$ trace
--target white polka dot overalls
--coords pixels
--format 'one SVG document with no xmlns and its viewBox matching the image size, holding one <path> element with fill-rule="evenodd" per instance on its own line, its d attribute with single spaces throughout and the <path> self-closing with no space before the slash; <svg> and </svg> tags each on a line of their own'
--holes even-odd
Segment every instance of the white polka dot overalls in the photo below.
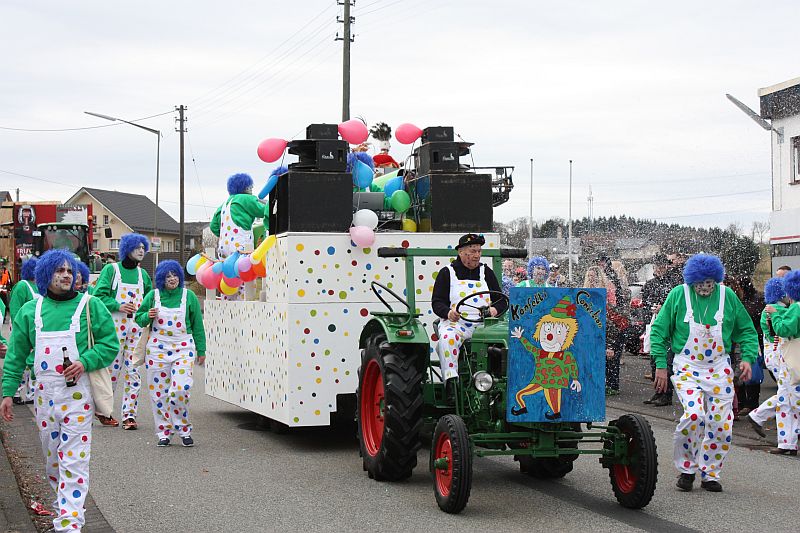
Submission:
<svg viewBox="0 0 800 533">
<path fill-rule="evenodd" d="M 234 221 L 231 214 L 231 197 L 222 207 L 221 212 L 220 235 L 217 250 L 218 258 L 223 260 L 237 251 L 241 253 L 250 253 L 253 251 L 254 239 L 252 229 L 239 227 Z M 241 284 L 237 292 L 231 295 L 222 295 L 222 299 L 234 301 L 244 299 L 244 284 Z"/>
<path fill-rule="evenodd" d="M 39 431 L 45 462 L 45 472 L 57 497 L 53 505 L 57 514 L 53 522 L 56 531 L 80 531 L 84 523 L 84 503 L 88 490 L 91 431 L 94 409 L 88 375 L 84 373 L 74 386 L 68 387 L 63 374 L 64 353 L 74 364 L 79 358 L 75 335 L 80 331 L 80 316 L 91 295 L 84 294 L 72 318 L 70 328 L 63 331 L 42 331 L 43 325 L 41 315 L 42 299 L 36 303 L 35 320 L 36 339 L 34 369 L 37 379 L 34 404 L 36 423 Z"/>
<path fill-rule="evenodd" d="M 160 314 L 153 321 L 145 359 L 148 385 L 152 402 L 156 434 L 158 439 L 169 438 L 175 430 L 182 437 L 191 435 L 192 426 L 189 420 L 188 407 L 190 392 L 193 382 L 193 368 L 196 351 L 193 337 L 187 330 L 186 320 L 187 316 L 186 307 L 187 291 L 184 287 L 179 308 L 166 308 L 161 305 L 159 290 L 155 289 L 154 306 Z"/>
<path fill-rule="evenodd" d="M 127 317 L 126 313 L 120 311 L 112 313 L 120 346 L 117 356 L 111 366 L 112 374 L 112 384 L 115 390 L 118 382 L 123 379 L 125 383 L 122 405 L 122 413 L 123 419 L 136 419 L 139 392 L 141 387 L 139 371 L 133 365 L 133 352 L 141 336 L 141 329 L 132 318 Z M 118 262 L 113 264 L 115 275 L 112 287 L 116 286 L 116 301 L 121 304 L 128 302 L 134 303 L 137 307 L 141 305 L 144 295 L 144 286 L 141 268 L 137 266 L 138 280 L 136 284 L 122 283 Z"/>
<path fill-rule="evenodd" d="M 683 287 L 687 310 L 684 321 L 689 323 L 689 336 L 683 349 L 674 356 L 672 380 L 683 407 L 684 412 L 676 428 L 674 439 L 674 459 L 677 470 L 682 473 L 693 474 L 699 472 L 703 480 L 719 480 L 722 463 L 730 448 L 732 431 L 732 405 L 734 393 L 733 376 L 729 354 L 725 353 L 722 331 L 726 290 L 724 285 L 719 285 L 720 298 L 719 307 L 714 317 L 715 325 L 703 325 L 695 321 L 690 299 L 690 287 L 684 283 Z"/>
<path fill-rule="evenodd" d="M 748 415 L 757 423 L 763 426 L 765 422 L 775 417 L 776 421 L 777 447 L 783 449 L 798 450 L 798 433 L 800 433 L 800 385 L 792 385 L 786 365 L 783 359 L 782 350 L 785 340 L 776 336 L 773 343 L 764 343 L 765 363 L 774 375 L 778 386 L 777 393 L 765 401 L 755 410 Z"/>
<path fill-rule="evenodd" d="M 462 318 L 457 322 L 453 322 L 446 318 L 441 320 L 438 331 L 438 340 L 436 348 L 442 371 L 442 380 L 458 377 L 458 360 L 459 352 L 464 341 L 471 338 L 477 324 L 470 321 L 480 317 L 480 312 L 472 307 L 461 306 Z M 450 278 L 450 290 L 449 297 L 451 308 L 455 310 L 455 305 L 467 295 L 487 290 L 487 285 L 485 281 L 485 266 L 480 264 L 480 280 L 459 280 L 452 266 L 448 266 Z M 491 305 L 490 295 L 484 294 L 467 300 L 466 304 L 476 307 L 487 307 Z"/>
<path fill-rule="evenodd" d="M 25 401 L 33 401 L 34 397 L 35 381 L 31 379 L 31 370 L 26 367 L 21 378 L 20 385 L 14 397 L 19 397 Z M 32 282 L 27 280 L 21 282 L 26 284 L 31 294 L 32 299 L 36 300 L 41 298 L 40 294 L 34 290 Z"/>
</svg>

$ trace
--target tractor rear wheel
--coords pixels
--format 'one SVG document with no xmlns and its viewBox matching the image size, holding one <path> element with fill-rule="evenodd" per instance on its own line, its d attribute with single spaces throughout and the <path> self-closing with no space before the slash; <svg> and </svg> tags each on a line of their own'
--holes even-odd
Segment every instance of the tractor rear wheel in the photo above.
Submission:
<svg viewBox="0 0 800 533">
<path fill-rule="evenodd" d="M 628 508 L 637 509 L 645 507 L 650 501 L 655 491 L 657 480 L 657 450 L 651 427 L 646 419 L 636 414 L 626 414 L 609 424 L 618 427 L 627 441 L 627 454 L 628 464 L 611 464 L 609 470 L 610 479 L 615 496 L 621 505 Z"/>
<path fill-rule="evenodd" d="M 442 510 L 448 513 L 455 514 L 460 512 L 465 508 L 470 495 L 472 479 L 472 450 L 467 429 L 463 419 L 456 415 L 445 415 L 439 419 L 434 432 L 431 450 L 430 468 L 433 479 L 435 495 L 437 503 Z"/>
<path fill-rule="evenodd" d="M 422 403 L 421 374 L 414 364 L 413 359 L 387 343 L 383 333 L 368 337 L 359 372 L 359 384 L 357 394 L 357 409 L 358 435 L 363 465 L 369 476 L 379 481 L 396 481 L 410 477 L 417 462 L 417 451 L 420 447 L 419 434 L 422 423 Z"/>
</svg>

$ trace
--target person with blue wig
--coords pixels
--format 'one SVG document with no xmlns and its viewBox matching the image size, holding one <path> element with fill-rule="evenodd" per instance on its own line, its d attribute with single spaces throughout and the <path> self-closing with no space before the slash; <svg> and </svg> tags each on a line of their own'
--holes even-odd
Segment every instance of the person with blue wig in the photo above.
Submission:
<svg viewBox="0 0 800 533">
<path fill-rule="evenodd" d="M 80 531 L 84 524 L 84 504 L 89 488 L 89 467 L 94 400 L 87 373 L 106 368 L 114 360 L 118 347 L 114 323 L 105 305 L 91 295 L 77 293 L 74 289 L 75 260 L 67 250 L 53 249 L 42 255 L 35 269 L 35 282 L 42 297 L 27 302 L 19 311 L 14 322 L 2 380 L 3 399 L 0 405 L 0 412 L 6 421 L 14 420 L 12 397 L 24 369 L 28 365 L 35 373 L 37 385 L 35 391 L 35 417 L 45 461 L 45 473 L 55 494 L 53 527 L 55 531 Z M 90 313 L 93 344 L 89 343 L 89 329 L 87 317 Z"/>
<path fill-rule="evenodd" d="M 36 257 L 31 257 L 23 262 L 20 270 L 21 280 L 13 287 L 9 296 L 9 303 L 8 308 L 11 321 L 12 324 L 20 309 L 28 302 L 40 297 L 38 289 L 35 283 L 35 269 L 38 261 Z M 27 367 L 24 371 L 17 393 L 13 399 L 13 403 L 18 404 L 33 403 L 35 382 L 31 379 L 31 372 Z"/>
<path fill-rule="evenodd" d="M 655 391 L 663 394 L 667 389 L 667 348 L 671 346 L 674 353 L 672 382 L 683 407 L 683 415 L 677 425 L 674 437 L 674 464 L 679 473 L 677 485 L 680 490 L 691 492 L 697 472 L 701 477 L 701 488 L 711 492 L 722 492 L 720 481 L 723 462 L 731 446 L 733 418 L 732 407 L 734 394 L 733 371 L 730 357 L 732 342 L 741 345 L 741 380 L 745 382 L 751 378 L 751 364 L 755 362 L 759 354 L 758 334 L 746 309 L 733 290 L 720 283 L 724 278 L 724 268 L 718 256 L 697 253 L 686 262 L 683 272 L 684 283 L 670 291 L 651 328 L 651 355 L 656 362 Z"/>
<path fill-rule="evenodd" d="M 115 388 L 120 381 L 125 380 L 122 404 L 123 429 L 134 430 L 138 428 L 136 420 L 138 408 L 138 398 L 141 385 L 139 372 L 134 363 L 134 352 L 142 333 L 141 329 L 134 319 L 134 315 L 139 308 L 145 295 L 152 290 L 152 282 L 149 275 L 140 265 L 149 249 L 150 244 L 146 236 L 136 233 L 127 233 L 120 238 L 119 255 L 121 262 L 108 263 L 100 272 L 93 295 L 101 299 L 111 313 L 114 320 L 119 341 L 118 354 L 111 368 L 112 384 Z M 111 416 L 98 415 L 97 416 L 103 425 L 115 427 L 120 423 Z"/>
<path fill-rule="evenodd" d="M 549 263 L 546 258 L 539 256 L 534 256 L 529 259 L 527 266 L 528 279 L 517 284 L 517 287 L 548 287 L 547 278 L 549 274 Z"/>
<path fill-rule="evenodd" d="M 255 219 L 263 217 L 265 226 L 268 230 L 268 202 L 262 202 L 252 194 L 253 186 L 253 180 L 248 174 L 240 173 L 229 177 L 227 182 L 228 198 L 223 204 L 218 207 L 211 221 L 210 226 L 211 232 L 219 238 L 217 249 L 218 258 L 223 260 L 237 252 L 243 254 L 252 252 L 254 248 L 254 238 L 252 228 Z M 241 300 L 244 295 L 243 283 L 237 292 L 230 296 L 223 296 L 227 300 Z"/>
<path fill-rule="evenodd" d="M 87 292 L 92 295 L 94 288 L 89 285 L 90 275 L 89 267 L 82 262 L 76 260 L 77 266 L 77 271 L 75 275 L 75 284 L 77 292 Z"/>
<path fill-rule="evenodd" d="M 155 271 L 156 288 L 146 295 L 136 317 L 137 322 L 141 327 L 151 326 L 145 357 L 145 366 L 152 405 L 158 447 L 170 446 L 171 435 L 177 432 L 184 447 L 193 447 L 192 425 L 189 419 L 188 406 L 193 380 L 193 367 L 195 362 L 203 366 L 205 360 L 206 341 L 201 308 L 195 293 L 185 288 L 183 268 L 177 261 L 169 260 L 160 263 Z"/>
</svg>

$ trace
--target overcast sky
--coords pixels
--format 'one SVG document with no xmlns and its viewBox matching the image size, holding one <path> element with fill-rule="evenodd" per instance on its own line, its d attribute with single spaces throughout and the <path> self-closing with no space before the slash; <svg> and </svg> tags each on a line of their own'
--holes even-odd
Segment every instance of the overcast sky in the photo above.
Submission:
<svg viewBox="0 0 800 533">
<path fill-rule="evenodd" d="M 573 215 L 586 216 L 589 186 L 595 195 L 595 216 L 624 214 L 692 225 L 723 225 L 738 220 L 747 230 L 753 220 L 767 220 L 770 207 L 770 136 L 724 98 L 727 91 L 758 111 L 757 89 L 797 77 L 798 2 L 691 1 L 653 2 L 358 0 L 354 8 L 351 115 L 391 124 L 452 125 L 463 138 L 472 142 L 475 165 L 514 165 L 516 186 L 510 202 L 495 210 L 496 221 L 529 215 L 530 158 L 534 158 L 534 218 L 568 215 L 568 159 L 574 159 Z M 4 0 L 0 12 L 0 189 L 20 189 L 21 200 L 67 200 L 81 185 L 154 195 L 156 136 L 128 125 L 62 132 L 10 130 L 80 128 L 113 124 L 82 113 L 87 110 L 130 120 L 171 111 L 177 105 L 187 105 L 186 220 L 207 220 L 227 195 L 224 182 L 232 172 L 249 172 L 259 188 L 274 166 L 256 158 L 256 145 L 265 137 L 303 138 L 307 123 L 341 121 L 341 42 L 334 41 L 340 9 L 335 0 L 236 2 L 189 1 L 83 2 Z M 164 209 L 178 219 L 178 137 L 172 112 L 140 123 L 165 132 L 161 145 L 161 198 Z M 393 154 L 398 161 L 408 156 L 409 148 L 393 142 Z"/>
</svg>

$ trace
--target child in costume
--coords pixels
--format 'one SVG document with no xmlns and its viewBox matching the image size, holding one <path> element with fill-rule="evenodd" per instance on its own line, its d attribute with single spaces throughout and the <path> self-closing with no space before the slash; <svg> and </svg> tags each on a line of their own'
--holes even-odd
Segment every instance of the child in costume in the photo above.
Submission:
<svg viewBox="0 0 800 533">
<path fill-rule="evenodd" d="M 147 292 L 152 291 L 152 282 L 147 272 L 139 266 L 149 248 L 149 240 L 139 233 L 128 233 L 120 238 L 119 255 L 122 259 L 121 263 L 111 263 L 106 265 L 100 273 L 93 295 L 101 299 L 111 313 L 115 324 L 119 341 L 118 354 L 112 366 L 112 383 L 116 389 L 118 381 L 125 380 L 122 407 L 123 429 L 134 430 L 138 428 L 136 421 L 138 406 L 138 399 L 141 383 L 138 370 L 133 364 L 134 350 L 141 336 L 141 329 L 135 322 L 133 318 Z M 115 427 L 120 424 L 112 417 L 107 417 L 97 414 L 98 418 L 103 425 Z"/>
<path fill-rule="evenodd" d="M 105 368 L 112 362 L 117 352 L 118 344 L 113 322 L 107 308 L 99 299 L 74 291 L 73 276 L 76 266 L 71 253 L 57 249 L 46 252 L 37 263 L 35 278 L 41 298 L 27 302 L 17 314 L 10 342 L 11 348 L 5 360 L 3 380 L 3 398 L 0 411 L 7 422 L 13 420 L 12 396 L 26 365 L 36 372 L 35 417 L 45 461 L 45 472 L 56 495 L 53 507 L 57 514 L 52 523 L 55 531 L 80 531 L 84 524 L 84 503 L 89 487 L 89 466 L 94 402 L 87 372 Z M 90 310 L 94 345 L 88 348 L 87 306 Z M 71 364 L 65 365 L 67 358 Z"/>
<path fill-rule="evenodd" d="M 21 281 L 13 286 L 9 298 L 9 312 L 12 325 L 17 314 L 24 304 L 40 297 L 35 281 L 35 270 L 38 260 L 35 258 L 31 258 L 24 261 L 21 268 Z M 34 391 L 35 383 L 32 381 L 30 369 L 26 368 L 23 373 L 22 379 L 16 394 L 13 399 L 14 404 L 33 403 Z"/>
<path fill-rule="evenodd" d="M 391 135 L 391 127 L 383 121 L 373 126 L 370 130 L 371 135 L 378 141 L 379 153 L 373 157 L 375 167 L 380 168 L 385 168 L 387 167 L 396 168 L 400 167 L 399 163 L 389 154 L 391 147 L 390 143 Z"/>
<path fill-rule="evenodd" d="M 672 346 L 674 355 L 672 380 L 684 411 L 675 431 L 674 444 L 674 464 L 679 473 L 677 487 L 684 491 L 692 490 L 696 474 L 701 473 L 701 488 L 713 492 L 721 492 L 720 478 L 723 462 L 731 446 L 733 417 L 732 408 L 734 389 L 730 353 L 732 342 L 742 346 L 741 379 L 745 381 L 751 378 L 751 363 L 755 362 L 759 352 L 757 332 L 745 308 L 733 291 L 721 283 L 724 277 L 724 269 L 719 257 L 698 253 L 686 262 L 683 272 L 685 283 L 671 290 L 652 325 L 651 338 L 651 354 L 656 363 L 655 392 L 664 393 L 667 388 L 667 347 Z"/>
<path fill-rule="evenodd" d="M 548 287 L 547 280 L 549 272 L 549 264 L 546 258 L 539 256 L 533 256 L 528 260 L 527 269 L 528 279 L 518 283 L 516 287 Z"/>
</svg>

